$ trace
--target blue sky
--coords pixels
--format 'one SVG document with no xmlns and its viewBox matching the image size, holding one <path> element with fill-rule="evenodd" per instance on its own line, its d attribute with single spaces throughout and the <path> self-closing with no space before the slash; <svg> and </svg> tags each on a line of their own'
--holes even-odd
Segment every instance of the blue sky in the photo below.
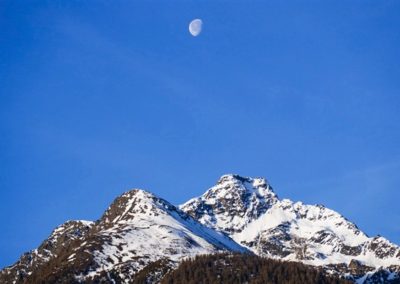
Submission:
<svg viewBox="0 0 400 284">
<path fill-rule="evenodd" d="M 97 219 L 117 195 L 131 188 L 144 188 L 177 204 L 202 193 L 224 173 L 266 177 L 279 196 L 312 204 L 321 203 L 340 212 L 370 235 L 380 234 L 400 244 L 400 191 L 400 28 L 400 1 L 322 1 L 249 1 L 1 1 L 0 6 L 0 191 L 1 196 L 0 217 L 0 266 L 10 265 L 25 251 L 35 248 L 58 225 L 69 219 Z M 188 32 L 188 23 L 195 18 L 202 18 L 204 23 L 201 35 L 193 38 Z"/>
</svg>

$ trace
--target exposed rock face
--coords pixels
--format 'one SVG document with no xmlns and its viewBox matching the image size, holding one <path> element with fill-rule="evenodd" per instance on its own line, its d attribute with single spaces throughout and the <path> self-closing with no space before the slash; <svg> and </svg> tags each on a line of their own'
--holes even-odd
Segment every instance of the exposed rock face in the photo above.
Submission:
<svg viewBox="0 0 400 284">
<path fill-rule="evenodd" d="M 124 193 L 113 202 L 100 219 L 95 222 L 81 221 L 69 221 L 55 229 L 47 240 L 42 243 L 39 248 L 24 254 L 14 265 L 0 271 L 0 283 L 142 283 L 158 283 L 165 273 L 175 268 L 181 260 L 196 255 L 229 252 L 254 253 L 260 256 L 285 261 L 295 261 L 316 267 L 332 275 L 336 275 L 361 283 L 400 283 L 400 248 L 381 236 L 370 238 L 340 214 L 321 205 L 307 205 L 285 199 L 280 200 L 266 180 L 262 178 L 249 178 L 236 175 L 225 175 L 220 178 L 216 185 L 199 197 L 190 200 L 178 208 L 163 199 L 159 198 L 148 192 L 136 189 Z"/>
<path fill-rule="evenodd" d="M 62 257 L 67 250 L 69 250 L 82 240 L 84 240 L 94 223 L 87 221 L 68 221 L 54 230 L 51 234 L 48 239 L 43 242 L 37 249 L 26 253 L 13 265 L 0 271 L 0 283 L 29 283 L 25 281 L 35 272 L 38 271 L 46 270 L 50 260 Z"/>
</svg>

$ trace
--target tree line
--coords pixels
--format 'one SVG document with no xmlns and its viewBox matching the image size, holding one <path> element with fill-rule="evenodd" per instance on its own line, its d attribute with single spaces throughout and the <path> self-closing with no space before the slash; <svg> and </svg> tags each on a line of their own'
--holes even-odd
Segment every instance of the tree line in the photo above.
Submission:
<svg viewBox="0 0 400 284">
<path fill-rule="evenodd" d="M 276 260 L 268 259 L 253 255 L 239 254 L 216 254 L 212 255 L 203 255 L 185 260 L 174 270 L 166 274 L 161 281 L 161 284 L 222 284 L 226 283 L 233 284 L 240 284 L 244 283 L 253 284 L 331 284 L 348 284 L 352 282 L 335 277 L 326 275 L 322 270 L 299 263 L 291 262 L 285 262 Z"/>
</svg>

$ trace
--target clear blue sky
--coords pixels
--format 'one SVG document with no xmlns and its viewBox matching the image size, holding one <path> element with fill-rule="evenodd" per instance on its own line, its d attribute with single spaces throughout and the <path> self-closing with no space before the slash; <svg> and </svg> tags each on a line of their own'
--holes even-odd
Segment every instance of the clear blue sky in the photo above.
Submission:
<svg viewBox="0 0 400 284">
<path fill-rule="evenodd" d="M 177 204 L 202 193 L 224 173 L 236 173 L 247 176 L 265 176 L 270 182 L 279 196 L 312 204 L 321 203 L 341 213 L 371 235 L 380 234 L 400 244 L 400 1 L 394 1 L 257 1 L 186 1 L 0 1 L 0 227 L 0 266 L 10 265 L 25 251 L 35 248 L 58 225 L 69 219 L 97 219 L 116 196 L 133 187 L 145 188 Z M 204 31 L 196 38 L 188 34 L 188 23 L 194 18 L 203 18 Z"/>
</svg>

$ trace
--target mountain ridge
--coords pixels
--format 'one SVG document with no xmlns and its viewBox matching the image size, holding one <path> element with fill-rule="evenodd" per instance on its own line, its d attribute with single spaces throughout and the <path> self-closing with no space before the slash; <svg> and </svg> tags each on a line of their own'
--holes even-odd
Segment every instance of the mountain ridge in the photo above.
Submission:
<svg viewBox="0 0 400 284">
<path fill-rule="evenodd" d="M 209 189 L 201 196 L 193 198 L 178 207 L 145 190 L 137 189 L 129 190 L 116 198 L 97 221 L 69 221 L 57 227 L 45 241 L 36 249 L 23 255 L 15 264 L 0 271 L 0 283 L 34 283 L 44 278 L 51 283 L 63 283 L 58 281 L 84 283 L 100 281 L 122 283 L 131 283 L 134 279 L 134 275 L 150 266 L 165 267 L 156 271 L 151 279 L 155 283 L 160 280 L 165 273 L 175 268 L 180 261 L 197 255 L 230 252 L 246 253 L 279 260 L 299 262 L 323 269 L 327 274 L 340 276 L 359 283 L 400 283 L 400 248 L 383 237 L 369 237 L 354 224 L 335 211 L 320 205 L 310 205 L 279 198 L 266 179 L 245 177 L 229 174 L 221 177 L 214 186 Z"/>
</svg>

